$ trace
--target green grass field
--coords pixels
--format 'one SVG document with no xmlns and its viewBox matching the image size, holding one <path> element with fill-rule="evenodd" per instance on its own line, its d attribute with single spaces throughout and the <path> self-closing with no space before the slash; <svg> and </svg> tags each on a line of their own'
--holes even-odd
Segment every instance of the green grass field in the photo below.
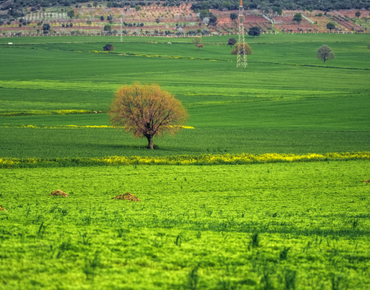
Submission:
<svg viewBox="0 0 370 290">
<path fill-rule="evenodd" d="M 173 39 L 137 37 L 127 37 L 123 43 L 115 42 L 118 38 L 106 37 L 63 37 L 15 38 L 13 46 L 1 45 L 0 91 L 1 95 L 0 104 L 2 157 L 41 157 L 50 158 L 61 157 L 123 155 L 152 155 L 203 154 L 215 152 L 238 153 L 242 152 L 255 153 L 277 152 L 282 153 L 316 153 L 358 151 L 367 151 L 370 138 L 369 134 L 368 101 L 369 51 L 367 47 L 368 35 L 264 35 L 258 38 L 247 38 L 254 52 L 250 57 L 247 70 L 236 70 L 235 56 L 230 56 L 230 47 L 225 45 L 227 37 L 205 37 L 205 48 L 200 52 L 191 43 L 191 39 L 179 38 Z M 190 117 L 188 124 L 195 130 L 184 130 L 174 138 L 154 139 L 161 150 L 149 153 L 145 148 L 145 140 L 137 140 L 111 129 L 99 130 L 39 130 L 16 128 L 21 125 L 109 125 L 108 114 L 50 115 L 71 110 L 98 111 L 107 112 L 117 87 L 135 82 L 157 83 L 180 99 L 188 109 Z M 330 45 L 337 57 L 324 65 L 316 57 L 316 49 L 323 44 Z M 115 46 L 114 54 L 92 53 L 99 50 L 109 41 Z M 7 43 L 8 39 L 2 39 L 3 43 Z M 127 150 L 133 146 L 138 149 Z"/>
<path fill-rule="evenodd" d="M 139 166 L 70 168 L 1 170 L 1 204 L 9 211 L 1 212 L 0 289 L 97 289 L 366 289 L 370 288 L 369 265 L 369 186 L 360 182 L 369 177 L 370 165 L 368 161 L 352 161 L 348 162 L 243 165 L 239 166 Z M 114 200 L 110 198 L 127 191 L 139 197 L 141 202 Z M 68 198 L 49 197 L 49 192 L 59 188 L 70 194 Z"/>
<path fill-rule="evenodd" d="M 0 166 L 16 159 L 19 167 L 37 167 L 31 168 L 0 169 L 0 204 L 7 211 L 0 211 L 0 289 L 287 289 L 370 289 L 369 256 L 369 184 L 362 181 L 370 179 L 369 147 L 370 143 L 369 93 L 370 55 L 368 34 L 341 35 L 327 34 L 284 35 L 280 34 L 247 39 L 253 50 L 246 70 L 236 69 L 236 56 L 231 56 L 226 37 L 204 37 L 204 50 L 198 51 L 188 38 L 125 37 L 121 44 L 116 37 L 36 37 L 0 38 Z M 110 125 L 107 112 L 117 89 L 122 85 L 136 82 L 146 84 L 157 83 L 181 101 L 188 110 L 191 129 L 184 129 L 173 137 L 155 138 L 156 150 L 146 150 L 146 141 L 105 126 Z M 338 153 L 343 161 L 322 157 L 320 162 L 291 162 L 233 165 L 166 165 L 86 166 L 110 156 L 187 160 L 204 157 L 215 158 L 243 153 L 252 154 L 276 153 L 300 155 Z M 336 58 L 324 64 L 316 58 L 316 49 L 325 44 L 332 48 Z M 136 195 L 142 202 L 111 200 L 115 196 L 127 192 Z M 362 152 L 365 160 L 349 160 L 343 152 Z M 68 198 L 49 197 L 50 192 L 59 188 L 69 194 Z M 102 47 L 109 42 L 114 45 L 114 53 L 102 53 Z"/>
</svg>

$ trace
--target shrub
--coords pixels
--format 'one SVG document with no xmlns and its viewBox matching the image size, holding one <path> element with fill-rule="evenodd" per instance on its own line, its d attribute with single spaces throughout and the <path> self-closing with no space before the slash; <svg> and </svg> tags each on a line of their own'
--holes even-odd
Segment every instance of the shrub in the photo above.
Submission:
<svg viewBox="0 0 370 290">
<path fill-rule="evenodd" d="M 237 43 L 231 53 L 233 55 L 237 55 L 240 48 L 242 56 L 245 52 L 246 55 L 250 55 L 252 54 L 252 50 L 251 48 L 248 44 L 244 44 L 242 47 L 241 44 Z"/>
<path fill-rule="evenodd" d="M 43 24 L 42 30 L 43 29 L 45 31 L 51 30 L 50 29 L 50 24 Z"/>
<path fill-rule="evenodd" d="M 103 48 L 104 51 L 113 51 L 114 48 L 113 45 L 109 44 L 106 44 Z"/>
<path fill-rule="evenodd" d="M 235 38 L 230 38 L 228 41 L 228 46 L 229 44 L 232 49 L 232 46 L 236 44 L 237 42 Z"/>
</svg>

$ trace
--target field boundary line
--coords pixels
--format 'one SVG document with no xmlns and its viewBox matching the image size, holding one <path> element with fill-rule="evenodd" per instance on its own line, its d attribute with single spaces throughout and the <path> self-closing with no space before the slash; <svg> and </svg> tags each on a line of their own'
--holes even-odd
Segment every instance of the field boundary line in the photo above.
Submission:
<svg viewBox="0 0 370 290">
<path fill-rule="evenodd" d="M 296 154 L 288 154 L 268 153 L 256 155 L 246 153 L 238 154 L 220 154 L 214 155 L 210 154 L 194 156 L 190 155 L 185 155 L 161 157 L 137 156 L 114 156 L 104 157 L 82 158 L 78 157 L 72 158 L 54 158 L 50 159 L 36 158 L 0 158 L 0 168 L 6 169 L 17 168 L 52 167 L 98 166 L 136 165 L 228 165 L 251 164 L 305 162 L 339 161 L 360 160 L 370 160 L 370 151 L 364 152 L 352 152 L 332 153 L 320 154 L 312 153 L 300 155 Z"/>
<path fill-rule="evenodd" d="M 279 65 L 294 66 L 303 66 L 307 67 L 324 68 L 335 69 L 352 70 L 366 70 L 364 71 L 370 70 L 370 68 L 349 68 L 341 67 L 327 66 L 317 65 L 301 64 L 297 64 L 281 63 L 271 62 L 261 61 L 251 60 L 248 62 L 252 63 L 256 63 L 273 64 Z"/>
</svg>

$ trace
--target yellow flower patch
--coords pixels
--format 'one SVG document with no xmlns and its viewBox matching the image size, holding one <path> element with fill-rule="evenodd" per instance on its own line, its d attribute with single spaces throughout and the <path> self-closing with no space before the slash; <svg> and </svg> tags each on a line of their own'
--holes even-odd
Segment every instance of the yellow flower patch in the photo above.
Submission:
<svg viewBox="0 0 370 290">
<path fill-rule="evenodd" d="M 72 167 L 74 164 L 90 166 L 97 165 L 200 165 L 235 164 L 248 164 L 265 163 L 288 162 L 304 162 L 327 161 L 367 160 L 370 160 L 370 152 L 345 152 L 347 153 L 307 154 L 300 155 L 292 154 L 285 154 L 269 153 L 257 155 L 242 153 L 244 154 L 204 155 L 194 156 L 188 155 L 161 157 L 135 156 L 116 156 L 92 158 L 62 158 L 52 159 L 30 158 L 26 159 L 10 158 L 4 158 L 0 159 L 0 168 L 15 168 L 22 164 L 27 168 L 27 164 L 39 164 L 41 168 L 46 164 L 54 163 L 59 164 L 67 164 Z"/>
</svg>

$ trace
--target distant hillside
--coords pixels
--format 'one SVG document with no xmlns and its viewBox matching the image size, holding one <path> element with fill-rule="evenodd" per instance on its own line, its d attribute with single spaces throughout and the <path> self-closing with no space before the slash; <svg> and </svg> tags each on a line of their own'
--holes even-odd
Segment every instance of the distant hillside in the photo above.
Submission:
<svg viewBox="0 0 370 290">
<path fill-rule="evenodd" d="M 33 10 L 39 10 L 43 8 L 58 7 L 65 7 L 74 6 L 77 8 L 86 2 L 92 7 L 106 7 L 125 8 L 129 7 L 133 8 L 137 6 L 146 6 L 154 4 L 160 4 L 165 7 L 167 6 L 172 7 L 176 6 L 178 7 L 182 4 L 192 4 L 190 9 L 216 9 L 222 11 L 234 10 L 238 9 L 240 0 L 227 0 L 223 1 L 219 0 L 197 1 L 180 1 L 176 0 L 156 1 L 147 0 L 135 1 L 123 1 L 116 0 L 108 1 L 97 1 L 55 0 L 0 0 L 0 9 L 8 11 L 9 16 L 18 17 L 24 16 L 25 13 L 24 8 L 30 8 Z M 267 13 L 272 10 L 279 8 L 283 10 L 307 10 L 311 11 L 315 10 L 319 10 L 328 12 L 333 10 L 354 9 L 365 9 L 370 10 L 370 0 L 323 0 L 319 1 L 313 0 L 245 0 L 243 3 L 245 9 L 258 9 Z"/>
<path fill-rule="evenodd" d="M 11 0 L 9 1 L 1 1 L 0 20 L 0 37 L 9 36 L 40 35 L 120 35 L 151 35 L 186 36 L 198 35 L 221 35 L 237 33 L 237 21 L 236 17 L 237 10 L 229 10 L 238 8 L 236 3 L 224 2 L 219 6 L 220 2 L 210 2 L 206 1 L 189 3 L 172 1 L 164 2 L 134 2 L 80 2 L 70 6 L 71 2 L 67 0 L 62 7 L 60 2 L 49 2 L 49 0 Z M 250 1 L 243 1 L 246 7 L 244 24 L 247 33 L 249 28 L 256 26 L 264 33 L 365 33 L 370 31 L 370 19 L 368 10 L 347 9 L 326 11 L 301 9 L 293 10 L 278 6 L 283 4 L 291 8 L 298 8 L 296 3 L 312 3 L 317 1 L 274 2 L 275 7 L 269 2 L 262 2 L 264 6 Z M 295 13 L 302 13 L 302 21 L 298 23 L 293 20 Z M 329 31 L 327 27 L 328 22 L 334 24 L 335 28 Z M 370 0 L 359 2 L 364 7 Z M 328 1 L 322 0 L 321 5 Z M 333 5 L 338 2 L 329 2 Z M 352 6 L 357 1 L 352 1 Z M 347 1 L 341 1 L 341 5 Z"/>
</svg>

